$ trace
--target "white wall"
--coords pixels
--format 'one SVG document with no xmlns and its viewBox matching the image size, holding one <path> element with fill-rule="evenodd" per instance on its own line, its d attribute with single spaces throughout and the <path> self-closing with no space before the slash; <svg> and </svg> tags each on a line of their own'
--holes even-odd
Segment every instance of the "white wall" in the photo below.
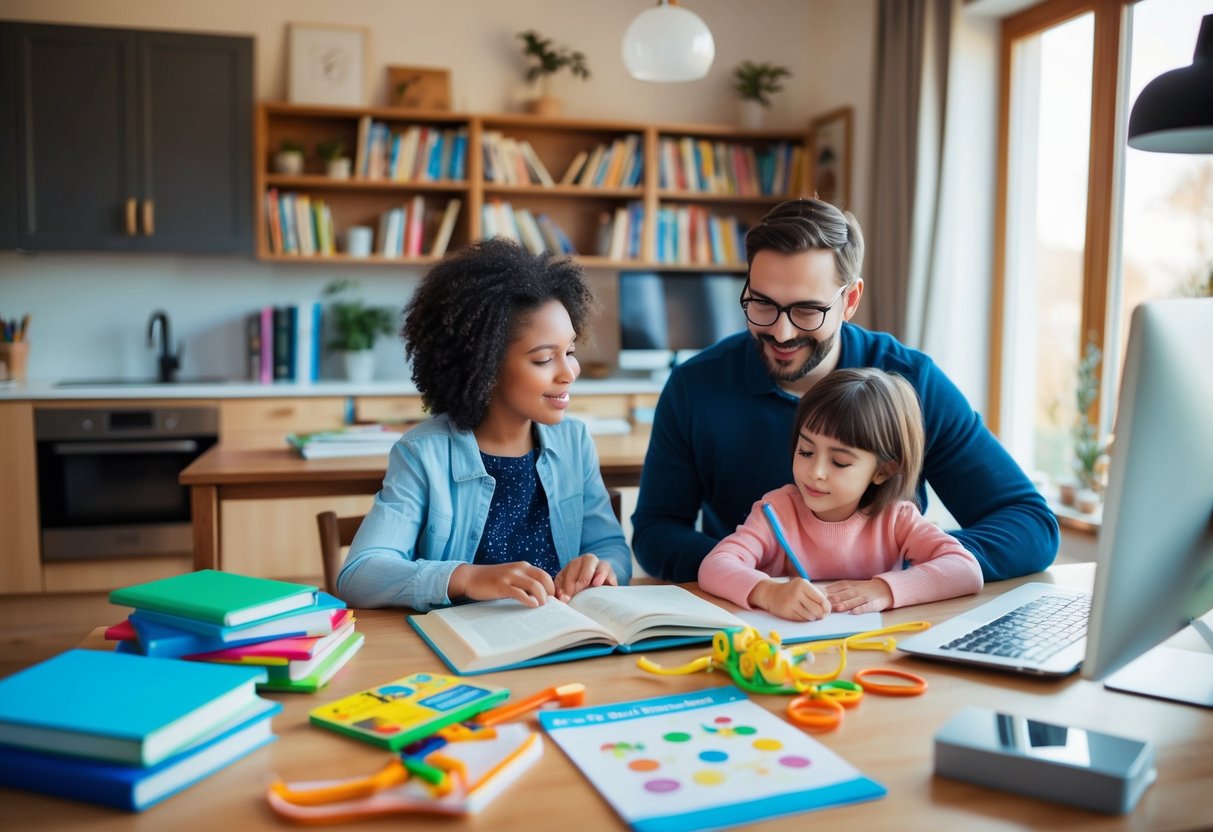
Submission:
<svg viewBox="0 0 1213 832">
<path fill-rule="evenodd" d="M 387 64 L 450 67 L 454 109 L 472 112 L 518 111 L 526 95 L 518 31 L 533 28 L 556 42 L 585 52 L 593 76 L 586 82 L 563 76 L 553 81 L 553 93 L 564 98 L 568 116 L 641 121 L 735 123 L 737 102 L 730 85 L 731 69 L 744 59 L 783 64 L 794 73 L 767 116 L 770 127 L 804 127 L 812 115 L 846 104 L 855 107 L 854 144 L 855 210 L 862 223 L 867 192 L 875 0 L 687 0 L 686 6 L 702 16 L 714 33 L 718 53 L 711 74 L 702 81 L 661 86 L 630 79 L 618 56 L 625 26 L 652 0 L 343 0 L 210 0 L 200 3 L 183 0 L 2 0 L 0 14 L 4 19 L 242 34 L 256 36 L 255 92 L 259 100 L 285 99 L 287 23 L 291 21 L 365 26 L 369 32 L 370 104 L 384 103 Z M 368 300 L 402 306 L 419 276 L 417 269 L 259 263 L 252 259 L 153 255 L 39 253 L 31 255 L 0 252 L 0 315 L 32 314 L 30 376 L 38 378 L 144 375 L 154 371 L 154 357 L 144 344 L 147 318 L 156 307 L 170 312 L 175 337 L 185 341 L 184 374 L 241 374 L 242 316 L 261 305 L 314 301 L 327 280 L 340 276 L 358 279 Z M 388 338 L 379 345 L 377 374 L 382 378 L 404 377 L 400 344 Z M 609 306 L 615 272 L 601 270 L 590 275 Z M 603 321 L 598 338 L 603 357 L 609 359 L 615 340 L 612 321 Z"/>
</svg>

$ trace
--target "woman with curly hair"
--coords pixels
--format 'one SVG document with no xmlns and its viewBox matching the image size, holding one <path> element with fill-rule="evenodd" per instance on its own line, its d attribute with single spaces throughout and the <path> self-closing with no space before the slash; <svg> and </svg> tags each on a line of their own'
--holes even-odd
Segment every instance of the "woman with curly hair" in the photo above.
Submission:
<svg viewBox="0 0 1213 832">
<path fill-rule="evenodd" d="M 492 238 L 448 256 L 426 275 L 407 307 L 402 332 L 415 383 L 432 418 L 408 431 L 392 449 L 383 487 L 357 533 L 336 584 L 340 595 L 354 607 L 405 606 L 424 610 L 462 600 L 513 598 L 534 607 L 553 597 L 563 600 L 590 586 L 627 584 L 631 573 L 631 555 L 601 477 L 595 445 L 580 421 L 564 419 L 570 386 L 581 372 L 574 351 L 594 299 L 579 267 L 571 261 L 529 253 L 509 241 Z"/>
</svg>

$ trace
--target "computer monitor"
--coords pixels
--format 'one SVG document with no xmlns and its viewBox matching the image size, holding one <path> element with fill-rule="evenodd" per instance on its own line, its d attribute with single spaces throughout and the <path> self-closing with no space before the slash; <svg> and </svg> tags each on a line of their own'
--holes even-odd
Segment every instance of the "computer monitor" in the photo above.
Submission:
<svg viewBox="0 0 1213 832">
<path fill-rule="evenodd" d="M 620 369 L 649 371 L 656 375 L 667 373 L 672 366 L 730 334 L 743 330 L 747 325 L 738 301 L 745 280 L 742 276 L 724 273 L 626 271 L 619 274 Z"/>
<path fill-rule="evenodd" d="M 1200 688 L 1187 700 L 1213 707 L 1213 654 L 1153 647 L 1213 608 L 1213 298 L 1150 301 L 1134 309 L 1114 431 L 1114 446 L 1098 544 L 1098 558 L 1083 676 L 1097 681 L 1109 676 L 1108 687 L 1174 699 L 1176 678 L 1188 677 Z M 1209 631 L 1197 628 L 1207 640 Z"/>
</svg>

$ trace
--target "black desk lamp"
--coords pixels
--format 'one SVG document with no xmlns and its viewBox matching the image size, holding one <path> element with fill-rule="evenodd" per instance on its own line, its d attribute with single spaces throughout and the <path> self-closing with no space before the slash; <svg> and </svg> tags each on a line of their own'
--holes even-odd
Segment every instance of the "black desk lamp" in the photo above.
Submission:
<svg viewBox="0 0 1213 832">
<path fill-rule="evenodd" d="M 1192 65 L 1166 72 L 1151 81 L 1141 92 L 1132 108 L 1128 126 L 1128 146 L 1141 150 L 1174 153 L 1213 153 L 1213 14 L 1203 16 Z"/>
</svg>

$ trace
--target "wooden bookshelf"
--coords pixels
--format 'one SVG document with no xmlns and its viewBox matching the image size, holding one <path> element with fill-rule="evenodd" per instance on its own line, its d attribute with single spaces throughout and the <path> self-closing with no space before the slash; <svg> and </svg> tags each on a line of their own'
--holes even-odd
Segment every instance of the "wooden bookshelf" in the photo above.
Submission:
<svg viewBox="0 0 1213 832">
<path fill-rule="evenodd" d="M 744 272 L 744 255 L 737 252 L 729 262 L 674 261 L 667 245 L 661 258 L 658 212 L 688 211 L 745 228 L 780 200 L 806 193 L 808 131 L 745 130 L 723 125 L 660 124 L 506 114 L 485 115 L 386 108 L 355 108 L 265 103 L 258 106 L 255 135 L 255 176 L 258 205 L 256 242 L 259 259 L 278 262 L 427 265 L 438 259 L 428 254 L 434 231 L 433 217 L 454 197 L 462 203 L 448 251 L 485 236 L 509 214 L 521 231 L 521 214 L 542 215 L 559 228 L 583 265 L 596 268 Z M 264 196 L 271 187 L 281 193 L 305 194 L 328 205 L 337 241 L 351 225 L 367 225 L 375 231 L 374 252 L 380 251 L 379 216 L 422 195 L 429 221 L 420 255 L 354 257 L 345 253 L 301 255 L 272 246 Z M 416 125 L 438 131 L 464 131 L 467 137 L 463 179 L 409 180 L 355 176 L 347 180 L 330 179 L 314 149 L 321 140 L 341 139 L 356 160 L 361 122 L 382 122 L 393 135 Z M 781 147 L 787 162 L 777 192 L 730 192 L 727 176 L 718 183 L 726 190 L 663 186 L 661 151 L 664 140 L 688 141 L 704 149 L 718 145 L 754 160 Z M 560 183 L 579 152 L 592 158 L 596 148 L 626 147 L 634 150 L 638 167 L 628 182 L 619 181 L 627 169 L 626 159 L 615 172 L 615 181 Z M 494 176 L 495 146 L 503 138 L 508 146 L 526 144 L 549 174 L 551 185 L 514 175 L 512 182 Z M 301 175 L 284 175 L 273 172 L 273 156 L 285 139 L 305 146 L 305 168 Z M 624 215 L 638 226 L 626 239 L 625 256 L 603 244 L 611 239 L 603 224 Z"/>
</svg>

